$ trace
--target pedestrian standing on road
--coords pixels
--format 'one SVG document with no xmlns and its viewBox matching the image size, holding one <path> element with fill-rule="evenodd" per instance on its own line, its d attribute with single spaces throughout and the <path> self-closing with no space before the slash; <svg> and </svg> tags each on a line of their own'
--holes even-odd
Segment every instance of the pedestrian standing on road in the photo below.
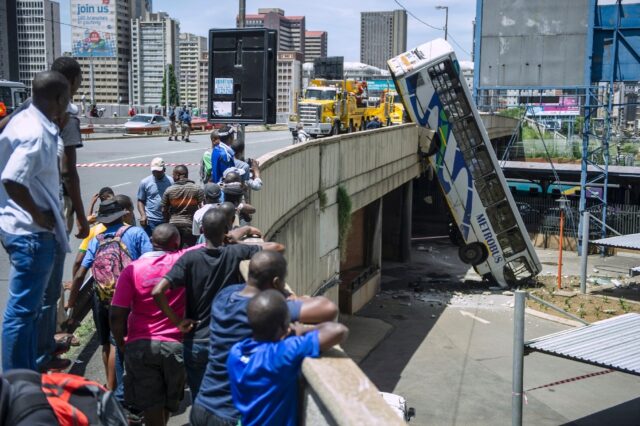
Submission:
<svg viewBox="0 0 640 426">
<path fill-rule="evenodd" d="M 148 283 L 155 283 L 168 273 L 183 252 L 179 251 L 181 244 L 179 231 L 173 224 L 162 224 L 155 228 L 152 237 L 154 251 L 143 254 L 140 258 L 127 266 L 119 277 L 113 298 L 110 314 L 110 322 L 113 336 L 125 359 L 124 391 L 126 404 L 144 413 L 145 425 L 150 426 L 165 426 L 168 422 L 171 412 L 176 412 L 184 395 L 185 375 L 183 356 L 182 334 L 178 329 L 156 305 L 151 294 L 153 286 Z M 185 304 L 183 287 L 167 292 L 168 304 L 179 317 L 184 315 Z"/>
<path fill-rule="evenodd" d="M 192 232 L 194 236 L 199 236 L 202 234 L 201 230 L 203 215 L 212 208 L 217 208 L 220 204 L 221 189 L 219 185 L 209 182 L 204 185 L 204 190 L 205 204 L 194 213 L 193 220 Z"/>
<path fill-rule="evenodd" d="M 170 124 L 170 135 L 168 139 L 170 141 L 171 141 L 175 139 L 177 141 L 176 113 L 175 108 L 174 106 L 171 111 L 169 116 Z"/>
<path fill-rule="evenodd" d="M 162 210 L 162 198 L 166 189 L 170 187 L 173 183 L 173 179 L 166 175 L 166 168 L 164 160 L 159 157 L 155 157 L 151 163 L 151 170 L 152 174 L 142 180 L 139 186 L 137 196 L 138 201 L 137 205 L 140 216 L 140 224 L 145 230 L 150 237 L 153 230 L 159 224 L 164 222 Z"/>
<path fill-rule="evenodd" d="M 58 162 L 58 137 L 60 127 L 64 127 L 70 92 L 68 80 L 59 72 L 49 71 L 37 74 L 32 83 L 33 100 L 31 106 L 13 117 L 0 136 L 0 167 L 2 184 L 0 188 L 0 236 L 11 263 L 9 274 L 9 297 L 4 315 L 2 334 L 2 365 L 4 371 L 19 368 L 37 370 L 38 342 L 40 331 L 37 325 L 43 304 L 43 298 L 54 268 L 58 251 L 69 252 L 66 224 L 62 212 L 60 176 Z M 52 310 L 55 317 L 55 306 Z"/>
<path fill-rule="evenodd" d="M 169 273 L 162 278 L 154 288 L 152 293 L 157 304 L 172 322 L 176 326 L 184 333 L 184 359 L 188 383 L 191 391 L 192 401 L 196 397 L 207 365 L 209 340 L 209 324 L 213 299 L 220 290 L 233 283 L 242 282 L 239 272 L 240 261 L 249 259 L 262 248 L 283 251 L 284 247 L 277 243 L 265 243 L 261 245 L 235 244 L 222 245 L 225 240 L 239 241 L 244 237 L 259 233 L 256 228 L 246 227 L 229 231 L 226 215 L 216 209 L 210 209 L 203 217 L 203 230 L 206 240 L 205 246 L 187 252 L 178 260 Z M 165 291 L 178 288 L 185 288 L 186 308 L 184 317 L 175 313 L 169 305 Z"/>
<path fill-rule="evenodd" d="M 188 108 L 185 107 L 182 112 L 180 117 L 181 123 L 181 132 L 182 140 L 186 142 L 190 142 L 189 138 L 191 129 L 191 116 L 189 112 Z"/>
<path fill-rule="evenodd" d="M 204 426 L 212 424 L 235 426 L 241 415 L 233 404 L 226 364 L 229 352 L 234 344 L 251 337 L 252 332 L 247 317 L 247 306 L 251 298 L 263 291 L 271 289 L 276 290 L 288 298 L 287 303 L 291 322 L 299 321 L 305 324 L 316 324 L 322 322 L 335 320 L 338 314 L 338 310 L 335 304 L 325 297 L 312 297 L 298 298 L 290 294 L 285 288 L 287 265 L 283 255 L 273 251 L 263 250 L 252 257 L 249 264 L 247 284 L 232 285 L 224 289 L 217 295 L 211 308 L 210 343 L 210 352 L 207 367 L 200 391 L 192 407 L 190 420 L 192 426 Z"/>
<path fill-rule="evenodd" d="M 167 189 L 164 194 L 161 202 L 164 221 L 175 225 L 178 229 L 180 233 L 183 247 L 190 247 L 196 244 L 198 235 L 194 235 L 192 231 L 194 215 L 203 204 L 205 195 L 203 189 L 192 181 L 188 179 L 188 170 L 186 166 L 182 165 L 177 165 L 173 171 L 173 176 L 174 184 Z"/>
<path fill-rule="evenodd" d="M 121 361 L 121 355 L 116 360 L 116 348 L 112 338 L 109 323 L 109 310 L 116 283 L 122 270 L 132 261 L 136 260 L 143 254 L 153 250 L 148 236 L 141 228 L 124 224 L 124 219 L 128 212 L 114 199 L 109 199 L 101 203 L 97 220 L 106 227 L 105 231 L 92 239 L 82 261 L 81 265 L 74 277 L 68 301 L 67 308 L 75 307 L 80 288 L 86 277 L 87 272 L 91 270 L 95 282 L 94 303 L 93 312 L 96 329 L 102 349 L 102 356 L 107 378 L 107 386 L 110 390 L 114 390 L 118 401 L 123 399 L 122 377 L 123 367 L 121 362 L 116 365 L 118 360 Z"/>
<path fill-rule="evenodd" d="M 267 290 L 259 293 L 251 299 L 247 307 L 247 317 L 252 330 L 252 337 L 234 345 L 229 354 L 227 362 L 228 375 L 234 403 L 241 415 L 242 426 L 281 425 L 298 425 L 298 384 L 302 362 L 306 357 L 317 358 L 324 351 L 344 341 L 348 334 L 348 328 L 338 322 L 324 322 L 315 327 L 305 327 L 301 325 L 291 325 L 291 316 L 284 296 L 278 290 Z M 294 337 L 287 337 L 292 330 L 296 332 Z"/>
</svg>

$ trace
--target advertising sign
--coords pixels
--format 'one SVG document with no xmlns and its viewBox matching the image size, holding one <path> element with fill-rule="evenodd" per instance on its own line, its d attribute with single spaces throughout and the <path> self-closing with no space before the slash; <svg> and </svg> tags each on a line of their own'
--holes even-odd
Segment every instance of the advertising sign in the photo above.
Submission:
<svg viewBox="0 0 640 426">
<path fill-rule="evenodd" d="M 72 53 L 74 57 L 115 57 L 117 53 L 116 32 L 117 28 L 116 21 L 116 0 L 72 0 L 71 8 L 72 26 Z"/>
</svg>

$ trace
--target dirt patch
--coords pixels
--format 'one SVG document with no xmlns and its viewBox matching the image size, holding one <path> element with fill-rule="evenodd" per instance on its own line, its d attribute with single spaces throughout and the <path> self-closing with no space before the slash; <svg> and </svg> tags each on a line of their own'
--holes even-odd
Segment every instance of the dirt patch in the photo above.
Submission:
<svg viewBox="0 0 640 426">
<path fill-rule="evenodd" d="M 640 303 L 636 301 L 640 296 L 640 284 L 614 280 L 603 281 L 599 284 L 589 286 L 589 293 L 583 295 L 579 291 L 579 277 L 563 277 L 563 288 L 559 290 L 557 286 L 556 276 L 539 276 L 537 280 L 537 286 L 527 289 L 530 293 L 588 322 L 593 322 L 632 312 L 640 314 Z M 557 312 L 534 300 L 528 299 L 527 306 L 531 308 L 551 315 L 560 316 Z"/>
</svg>

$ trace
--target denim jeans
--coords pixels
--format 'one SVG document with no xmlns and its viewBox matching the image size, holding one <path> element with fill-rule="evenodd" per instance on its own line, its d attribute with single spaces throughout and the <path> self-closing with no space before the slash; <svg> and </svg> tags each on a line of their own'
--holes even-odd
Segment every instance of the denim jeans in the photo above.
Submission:
<svg viewBox="0 0 640 426">
<path fill-rule="evenodd" d="M 197 395 L 205 372 L 208 360 L 208 354 L 209 342 L 195 342 L 192 340 L 187 340 L 183 342 L 184 358 L 184 362 L 187 376 L 187 380 L 191 393 L 192 401 L 195 401 Z"/>
<path fill-rule="evenodd" d="M 190 422 L 191 426 L 236 426 L 238 423 L 238 421 L 231 421 L 221 418 L 210 412 L 200 405 L 195 402 L 192 406 L 190 414 Z"/>
<path fill-rule="evenodd" d="M 147 221 L 147 225 L 143 228 L 150 238 L 153 232 L 153 231 L 156 227 L 164 222 L 160 220 L 161 221 L 156 221 L 149 219 Z"/>
<path fill-rule="evenodd" d="M 37 362 L 38 369 L 45 365 L 53 358 L 56 345 L 54 337 L 57 326 L 57 302 L 60 297 L 64 266 L 66 254 L 58 244 L 56 252 L 51 275 L 45 288 L 42 306 L 37 324 L 38 331 Z"/>
<path fill-rule="evenodd" d="M 53 233 L 44 232 L 24 235 L 1 234 L 2 243 L 9 256 L 11 266 L 9 272 L 9 296 L 4 314 L 2 333 L 2 365 L 3 371 L 20 368 L 36 370 L 37 366 L 36 360 L 37 356 L 38 332 L 37 321 L 41 311 L 45 289 L 52 272 L 56 252 L 59 246 Z"/>
<path fill-rule="evenodd" d="M 114 394 L 115 399 L 121 403 L 124 403 L 124 383 L 123 381 L 125 369 L 124 364 L 124 354 L 117 346 L 114 338 L 111 335 L 110 339 L 112 344 L 115 349 L 116 353 L 115 365 L 116 381 L 117 385 Z"/>
</svg>

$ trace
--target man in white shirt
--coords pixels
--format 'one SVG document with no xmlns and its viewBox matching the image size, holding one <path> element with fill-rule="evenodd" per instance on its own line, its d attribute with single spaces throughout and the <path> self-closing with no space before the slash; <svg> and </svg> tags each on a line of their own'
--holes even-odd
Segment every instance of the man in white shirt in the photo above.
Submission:
<svg viewBox="0 0 640 426">
<path fill-rule="evenodd" d="M 13 117 L 0 136 L 0 165 L 2 186 L 0 184 L 0 239 L 9 256 L 11 264 L 9 275 L 10 296 L 5 310 L 2 333 L 2 366 L 4 371 L 19 368 L 36 369 L 38 329 L 37 320 L 42 304 L 45 287 L 51 275 L 57 250 L 69 251 L 66 225 L 62 212 L 60 196 L 60 176 L 58 167 L 59 125 L 64 126 L 69 99 L 69 83 L 63 75 L 53 70 L 36 74 L 32 84 L 33 100 L 31 107 Z"/>
</svg>

